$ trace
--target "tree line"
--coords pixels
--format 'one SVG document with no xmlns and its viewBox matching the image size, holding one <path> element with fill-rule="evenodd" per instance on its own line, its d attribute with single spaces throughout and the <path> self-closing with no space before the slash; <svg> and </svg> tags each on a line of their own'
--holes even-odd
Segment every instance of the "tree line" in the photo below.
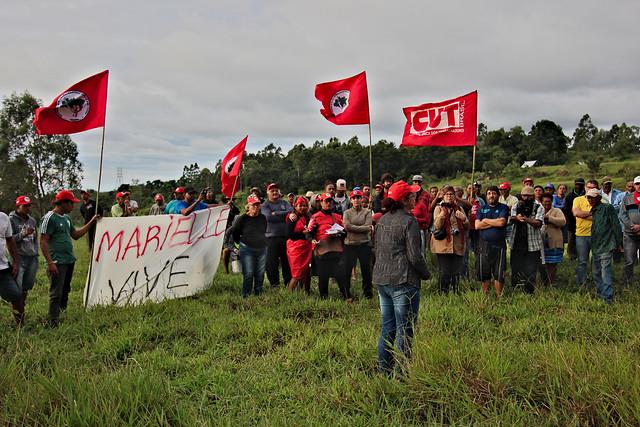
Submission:
<svg viewBox="0 0 640 427">
<path fill-rule="evenodd" d="M 580 120 L 572 136 L 567 136 L 559 125 L 550 120 L 538 120 L 528 132 L 519 126 L 490 130 L 481 122 L 478 127 L 476 158 L 476 170 L 489 178 L 503 176 L 506 170 L 517 168 L 526 160 L 536 160 L 538 165 L 555 165 L 573 161 L 583 161 L 595 170 L 606 155 L 608 159 L 625 159 L 640 153 L 640 127 L 624 123 L 611 126 L 608 130 L 598 128 L 586 113 Z M 36 212 L 48 210 L 52 193 L 61 188 L 77 188 L 82 178 L 82 166 L 78 158 L 77 144 L 68 136 L 38 136 L 32 123 L 34 111 L 42 103 L 27 92 L 4 97 L 0 110 L 0 208 L 5 212 L 13 208 L 15 197 L 20 194 L 32 194 L 36 200 Z M 355 136 L 345 142 L 333 137 L 327 141 L 317 140 L 308 145 L 298 143 L 287 152 L 273 143 L 254 153 L 246 153 L 241 178 L 241 186 L 246 189 L 252 186 L 264 188 L 269 182 L 277 181 L 283 190 L 297 192 L 321 189 L 327 180 L 346 179 L 349 184 L 366 184 L 369 180 L 369 145 L 362 144 Z M 379 140 L 372 147 L 374 182 L 383 172 L 391 172 L 397 177 L 407 179 L 415 173 L 422 174 L 427 181 L 454 177 L 471 172 L 473 151 L 471 147 L 400 147 L 391 141 Z M 213 169 L 202 168 L 196 163 L 184 166 L 182 176 L 173 180 L 156 180 L 126 185 L 143 206 L 150 204 L 154 194 L 159 192 L 168 197 L 177 185 L 190 185 L 199 189 L 210 187 L 218 192 L 220 188 L 220 160 Z M 103 195 L 110 204 L 118 188 Z"/>
</svg>

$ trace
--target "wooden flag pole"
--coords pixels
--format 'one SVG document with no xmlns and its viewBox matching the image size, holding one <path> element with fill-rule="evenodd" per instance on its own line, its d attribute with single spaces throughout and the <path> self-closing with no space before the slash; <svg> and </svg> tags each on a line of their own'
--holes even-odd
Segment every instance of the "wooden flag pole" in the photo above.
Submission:
<svg viewBox="0 0 640 427">
<path fill-rule="evenodd" d="M 474 185 L 475 166 L 476 160 L 476 145 L 474 145 L 473 148 L 472 166 L 471 183 L 472 185 Z"/>
<path fill-rule="evenodd" d="M 99 206 L 101 183 L 103 167 L 104 145 L 105 140 L 106 118 L 103 128 L 101 144 L 98 181 L 95 205 L 95 214 L 98 214 L 99 210 Z M 95 246 L 95 241 L 96 235 L 94 235 L 94 239 L 93 243 L 91 247 L 87 281 L 85 288 L 84 307 L 86 310 L 88 302 L 90 286 L 92 270 L 93 253 Z"/>
</svg>

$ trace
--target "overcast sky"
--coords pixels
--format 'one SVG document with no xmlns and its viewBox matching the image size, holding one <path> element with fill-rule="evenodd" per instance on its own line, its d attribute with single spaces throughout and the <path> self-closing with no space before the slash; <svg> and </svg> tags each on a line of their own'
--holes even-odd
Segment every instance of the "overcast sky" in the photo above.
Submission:
<svg viewBox="0 0 640 427">
<path fill-rule="evenodd" d="M 115 187 L 117 166 L 123 169 L 124 181 L 179 178 L 184 164 L 196 162 L 202 167 L 211 167 L 247 133 L 249 137 L 247 151 L 257 151 L 272 142 L 285 148 L 335 136 L 345 140 L 354 135 L 367 142 L 367 126 L 336 126 L 323 119 L 313 94 L 315 83 L 343 78 L 367 70 L 373 138 L 400 141 L 404 124 L 402 107 L 454 97 L 477 89 L 479 93 L 478 120 L 492 129 L 520 125 L 527 130 L 539 119 L 553 119 L 570 135 L 583 113 L 589 113 L 597 126 L 606 128 L 615 123 L 640 124 L 640 2 L 636 1 L 410 1 L 186 1 L 122 2 L 21 0 L 4 2 L 0 26 L 2 61 L 0 95 L 27 90 L 47 104 L 71 84 L 105 69 L 110 69 L 103 190 Z M 84 186 L 96 188 L 101 129 L 74 135 L 84 167 Z"/>
</svg>

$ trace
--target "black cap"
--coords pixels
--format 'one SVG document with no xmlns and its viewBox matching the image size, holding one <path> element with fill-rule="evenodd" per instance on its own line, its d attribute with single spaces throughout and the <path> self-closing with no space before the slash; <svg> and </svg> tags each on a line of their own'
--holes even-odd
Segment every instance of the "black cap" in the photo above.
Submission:
<svg viewBox="0 0 640 427">
<path fill-rule="evenodd" d="M 197 193 L 197 189 L 196 191 L 194 187 L 188 187 L 185 189 L 185 193 L 191 194 L 196 193 Z"/>
<path fill-rule="evenodd" d="M 584 178 L 577 178 L 574 180 L 574 184 L 580 184 L 585 185 L 585 181 Z"/>
</svg>

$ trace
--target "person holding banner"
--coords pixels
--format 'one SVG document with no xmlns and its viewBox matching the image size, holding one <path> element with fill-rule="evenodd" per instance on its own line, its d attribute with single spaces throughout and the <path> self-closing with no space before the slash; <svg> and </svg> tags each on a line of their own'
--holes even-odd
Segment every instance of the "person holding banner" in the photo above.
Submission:
<svg viewBox="0 0 640 427">
<path fill-rule="evenodd" d="M 267 228 L 267 219 L 261 212 L 261 202 L 259 198 L 251 194 L 247 199 L 246 213 L 238 217 L 233 226 L 232 230 L 233 240 L 240 245 L 239 253 L 240 261 L 242 266 L 243 282 L 242 294 L 243 298 L 249 297 L 253 291 L 256 296 L 261 294 L 263 285 L 266 266 L 266 261 L 267 241 L 265 235 Z"/>
<path fill-rule="evenodd" d="M 74 228 L 73 224 L 69 215 L 73 210 L 74 204 L 80 202 L 70 190 L 61 190 L 55 195 L 54 208 L 43 217 L 40 230 L 41 239 L 40 244 L 42 253 L 46 260 L 50 284 L 48 322 L 48 327 L 58 327 L 60 311 L 67 308 L 68 298 L 71 288 L 71 281 L 76 260 L 71 239 L 77 240 L 87 233 L 91 227 L 101 217 L 95 214 L 92 219 L 82 227 L 78 229 Z"/>
</svg>

